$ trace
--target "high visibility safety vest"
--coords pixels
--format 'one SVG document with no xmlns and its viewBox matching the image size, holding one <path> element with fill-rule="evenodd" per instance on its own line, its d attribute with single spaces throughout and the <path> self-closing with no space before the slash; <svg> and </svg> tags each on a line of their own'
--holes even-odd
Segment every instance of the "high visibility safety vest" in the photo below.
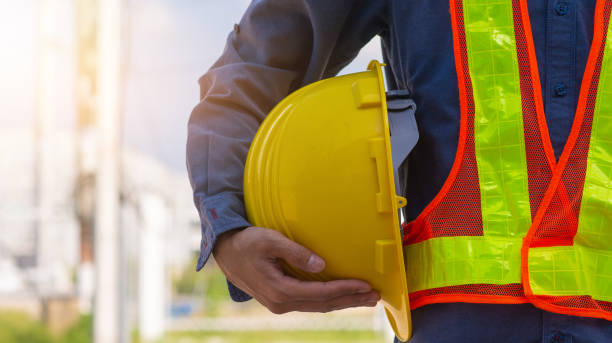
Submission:
<svg viewBox="0 0 612 343">
<path fill-rule="evenodd" d="M 455 162 L 440 192 L 416 219 L 405 226 L 404 253 L 411 308 L 443 302 L 500 303 L 531 303 L 542 309 L 558 313 L 612 319 L 612 35 L 609 23 L 612 0 L 597 0 L 593 41 L 582 83 L 575 119 L 566 145 L 559 160 L 554 156 L 545 118 L 536 59 L 526 0 L 450 0 L 450 7 L 461 110 L 459 142 Z"/>
</svg>

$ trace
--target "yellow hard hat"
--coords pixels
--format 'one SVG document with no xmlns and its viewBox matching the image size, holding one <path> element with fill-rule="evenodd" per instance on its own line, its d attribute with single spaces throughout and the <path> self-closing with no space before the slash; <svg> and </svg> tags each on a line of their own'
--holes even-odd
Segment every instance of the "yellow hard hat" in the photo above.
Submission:
<svg viewBox="0 0 612 343">
<path fill-rule="evenodd" d="M 312 250 L 326 261 L 326 270 L 317 274 L 310 274 L 287 265 L 288 272 L 301 279 L 324 281 L 345 278 L 357 278 L 369 283 L 379 292 L 389 320 L 398 338 L 405 341 L 411 336 L 411 323 L 398 210 L 406 204 L 406 199 L 396 194 L 396 178 L 394 173 L 416 142 L 418 135 L 412 112 L 395 117 L 388 112 L 380 62 L 372 61 L 368 67 L 368 71 L 326 79 L 301 88 L 281 101 L 264 120 L 251 145 L 245 167 L 244 195 L 248 218 L 254 225 L 278 230 L 292 240 Z"/>
</svg>

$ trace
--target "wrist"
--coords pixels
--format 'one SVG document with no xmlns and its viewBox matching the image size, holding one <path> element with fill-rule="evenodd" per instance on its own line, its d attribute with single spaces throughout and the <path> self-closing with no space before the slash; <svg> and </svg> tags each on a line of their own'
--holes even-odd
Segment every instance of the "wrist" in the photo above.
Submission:
<svg viewBox="0 0 612 343">
<path fill-rule="evenodd" d="M 220 250 L 224 250 L 224 247 L 231 243 L 232 239 L 237 233 L 241 232 L 241 231 L 246 228 L 235 228 L 237 229 L 232 229 L 222 233 L 216 239 L 212 252 L 215 259 L 218 259 L 220 252 Z"/>
</svg>

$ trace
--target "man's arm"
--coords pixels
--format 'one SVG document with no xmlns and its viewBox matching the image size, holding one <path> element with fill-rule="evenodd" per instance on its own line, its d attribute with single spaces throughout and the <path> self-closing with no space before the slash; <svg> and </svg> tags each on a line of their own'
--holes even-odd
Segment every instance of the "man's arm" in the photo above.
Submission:
<svg viewBox="0 0 612 343">
<path fill-rule="evenodd" d="M 281 259 L 310 271 L 307 263 L 312 253 L 273 231 L 261 228 L 252 228 L 246 217 L 242 195 L 244 164 L 250 143 L 261 122 L 274 105 L 291 92 L 304 85 L 335 74 L 355 57 L 362 46 L 385 28 L 385 4 L 381 1 L 347 1 L 265 0 L 252 2 L 239 25 L 229 35 L 223 55 L 200 80 L 201 100 L 192 113 L 188 126 L 187 163 L 195 201 L 202 223 L 202 244 L 197 269 L 203 267 L 214 246 L 216 259 L 229 280 L 266 305 L 280 299 L 279 294 L 264 294 L 264 289 L 271 289 L 271 277 L 277 277 L 274 284 L 285 287 L 294 280 L 278 280 L 279 274 L 269 275 L 279 269 L 277 261 Z M 375 297 L 367 284 L 356 280 L 345 280 L 332 283 L 333 291 L 324 294 L 337 297 L 348 292 L 352 294 L 362 290 L 361 303 L 371 303 Z M 291 307 L 283 306 L 283 311 L 292 309 L 305 310 L 309 306 L 311 310 L 322 309 L 302 304 Z M 295 254 L 307 259 L 301 264 Z M 265 262 L 275 262 L 277 267 L 271 266 Z M 292 289 L 300 288 L 293 282 Z M 248 228 L 242 232 L 235 229 Z M 250 264 L 257 261 L 265 264 Z M 301 295 L 291 294 L 296 299 Z M 346 304 L 345 299 L 338 303 Z"/>
</svg>

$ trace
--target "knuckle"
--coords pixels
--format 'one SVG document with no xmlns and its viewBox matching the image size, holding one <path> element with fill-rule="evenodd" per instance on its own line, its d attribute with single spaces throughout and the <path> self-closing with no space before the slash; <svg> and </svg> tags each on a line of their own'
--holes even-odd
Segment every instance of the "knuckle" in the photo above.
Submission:
<svg viewBox="0 0 612 343">
<path fill-rule="evenodd" d="M 261 238 L 254 239 L 251 244 L 253 250 L 258 251 L 265 251 L 268 245 L 268 244 L 267 240 L 263 237 L 259 237 Z"/>
<path fill-rule="evenodd" d="M 299 252 L 296 248 L 295 254 L 297 255 L 297 259 L 301 265 L 306 266 L 312 254 L 311 253 L 307 251 L 299 250 Z"/>
<path fill-rule="evenodd" d="M 287 301 L 287 296 L 278 291 L 273 291 L 275 292 L 271 292 L 269 296 L 270 301 L 274 304 L 281 304 Z"/>
<path fill-rule="evenodd" d="M 328 291 L 333 290 L 333 284 L 328 281 L 323 281 L 325 282 L 321 282 L 321 286 L 324 291 Z"/>
<path fill-rule="evenodd" d="M 283 314 L 287 312 L 285 308 L 279 304 L 273 303 L 274 304 L 270 304 L 267 306 L 268 310 L 274 314 Z"/>
<path fill-rule="evenodd" d="M 330 312 L 334 310 L 336 306 L 333 304 L 329 302 L 326 302 L 322 307 L 320 310 L 321 313 L 326 313 Z"/>
<path fill-rule="evenodd" d="M 278 232 L 272 229 L 262 228 L 258 234 L 261 237 L 267 240 L 271 240 L 277 237 L 278 233 Z"/>
<path fill-rule="evenodd" d="M 288 300 L 291 298 L 291 294 L 287 291 L 287 289 L 283 287 L 280 287 L 276 289 L 277 297 L 281 299 L 283 302 Z"/>
<path fill-rule="evenodd" d="M 334 285 L 327 282 L 324 282 L 321 286 L 321 295 L 327 298 L 328 299 L 332 299 L 345 294 L 346 292 L 343 291 L 343 290 L 333 286 Z"/>
</svg>

